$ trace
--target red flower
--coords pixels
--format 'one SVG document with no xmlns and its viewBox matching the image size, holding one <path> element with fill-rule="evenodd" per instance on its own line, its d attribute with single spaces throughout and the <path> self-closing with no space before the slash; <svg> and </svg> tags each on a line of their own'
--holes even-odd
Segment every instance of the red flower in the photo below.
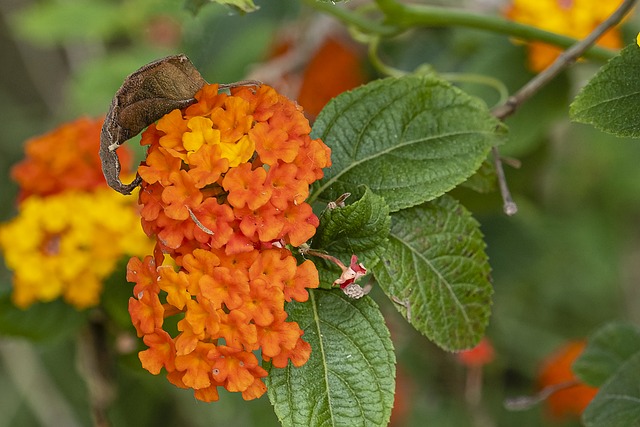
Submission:
<svg viewBox="0 0 640 427">
<path fill-rule="evenodd" d="M 458 361 L 467 366 L 482 366 L 491 362 L 494 360 L 495 354 L 493 347 L 488 339 L 483 338 L 477 346 L 469 350 L 463 351 L 457 354 Z"/>
</svg>

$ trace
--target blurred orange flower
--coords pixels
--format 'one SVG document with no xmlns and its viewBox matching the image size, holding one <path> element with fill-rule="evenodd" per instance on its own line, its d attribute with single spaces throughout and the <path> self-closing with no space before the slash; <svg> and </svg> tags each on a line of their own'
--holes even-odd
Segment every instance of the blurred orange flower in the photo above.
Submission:
<svg viewBox="0 0 640 427">
<path fill-rule="evenodd" d="M 60 297 L 80 310 L 98 304 L 104 281 L 115 269 L 120 258 L 125 255 L 143 254 L 152 248 L 152 242 L 140 231 L 138 210 L 133 197 L 124 197 L 112 191 L 107 185 L 101 170 L 101 164 L 98 152 L 102 120 L 82 119 L 67 123 L 46 134 L 29 140 L 26 144 L 26 158 L 12 169 L 12 175 L 20 186 L 18 216 L 0 226 L 0 245 L 7 265 L 13 272 L 13 285 L 12 302 L 23 309 L 38 301 L 47 302 Z M 125 148 L 118 151 L 125 168 L 131 159 L 131 154 Z"/>
<path fill-rule="evenodd" d="M 572 364 L 583 351 L 586 345 L 586 341 L 572 341 L 558 349 L 545 360 L 538 374 L 538 384 L 541 389 L 552 386 L 566 384 L 567 387 L 553 393 L 546 401 L 548 412 L 551 417 L 558 419 L 573 417 L 579 417 L 596 394 L 599 389 L 580 383 L 572 371 Z"/>
<path fill-rule="evenodd" d="M 495 357 L 495 351 L 489 340 L 485 336 L 477 346 L 469 350 L 463 351 L 457 354 L 457 358 L 463 365 L 470 366 L 482 366 L 493 361 Z"/>
<path fill-rule="evenodd" d="M 309 116 L 314 118 L 331 99 L 343 92 L 354 88 L 365 83 L 367 79 L 362 67 L 360 55 L 351 47 L 339 39 L 330 37 L 326 39 L 306 66 L 297 101 L 302 105 Z"/>
</svg>

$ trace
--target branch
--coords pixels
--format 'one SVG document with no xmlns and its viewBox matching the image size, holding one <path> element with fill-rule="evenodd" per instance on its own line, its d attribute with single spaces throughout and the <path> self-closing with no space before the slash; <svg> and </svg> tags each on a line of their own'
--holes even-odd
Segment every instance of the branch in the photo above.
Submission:
<svg viewBox="0 0 640 427">
<path fill-rule="evenodd" d="M 432 27 L 445 27 L 458 26 L 479 29 L 504 34 L 524 40 L 535 40 L 563 48 L 567 48 L 575 44 L 578 40 L 570 37 L 549 32 L 536 27 L 515 22 L 500 17 L 480 14 L 459 9 L 424 5 L 402 4 L 394 0 L 375 0 L 379 7 L 386 17 L 386 21 L 405 29 L 421 26 Z M 586 56 L 594 59 L 607 60 L 615 56 L 616 52 L 612 50 L 599 47 L 592 47 L 586 50 Z"/>
<path fill-rule="evenodd" d="M 377 22 L 366 18 L 359 14 L 343 7 L 340 7 L 333 3 L 314 0 L 303 0 L 309 7 L 332 16 L 348 26 L 353 26 L 365 33 L 370 33 L 387 36 L 391 36 L 397 34 L 400 30 L 395 26 Z"/>
<path fill-rule="evenodd" d="M 625 0 L 612 15 L 599 25 L 584 39 L 576 43 L 564 52 L 548 67 L 532 79 L 502 105 L 495 108 L 492 112 L 496 118 L 503 120 L 513 114 L 521 104 L 530 98 L 553 79 L 561 72 L 572 64 L 580 57 L 605 33 L 611 28 L 621 22 L 624 17 L 632 8 L 637 0 Z M 508 216 L 517 213 L 517 206 L 513 200 L 508 187 L 497 147 L 492 148 L 494 164 L 500 189 L 504 204 L 503 209 Z"/>
<path fill-rule="evenodd" d="M 512 96 L 508 99 L 506 103 L 494 109 L 493 112 L 494 116 L 502 120 L 514 113 L 519 106 L 552 80 L 562 71 L 573 63 L 580 57 L 606 32 L 611 28 L 620 23 L 625 16 L 635 4 L 637 0 L 625 0 L 613 14 L 598 26 L 584 39 L 576 43 L 564 52 L 547 68 L 537 75 Z"/>
<path fill-rule="evenodd" d="M 493 160 L 500 191 L 503 201 L 503 210 L 506 215 L 511 216 L 516 214 L 518 210 L 517 204 L 513 200 L 507 184 L 506 178 L 505 176 L 501 158 L 497 147 L 492 147 L 492 152 Z"/>
<path fill-rule="evenodd" d="M 559 391 L 566 390 L 581 384 L 578 380 L 572 380 L 556 384 L 549 385 L 536 394 L 531 396 L 522 396 L 506 399 L 504 402 L 504 406 L 507 410 L 514 411 L 518 411 L 527 410 L 549 398 L 550 396 Z"/>
</svg>

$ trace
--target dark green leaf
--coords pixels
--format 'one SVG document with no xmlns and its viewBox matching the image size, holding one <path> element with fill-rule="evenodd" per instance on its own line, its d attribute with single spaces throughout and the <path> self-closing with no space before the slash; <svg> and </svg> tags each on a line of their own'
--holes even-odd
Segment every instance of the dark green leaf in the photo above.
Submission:
<svg viewBox="0 0 640 427">
<path fill-rule="evenodd" d="M 376 195 L 366 188 L 362 197 L 350 204 L 332 209 L 326 209 L 320 219 L 320 224 L 314 237 L 312 247 L 323 250 L 335 256 L 345 255 L 349 257 L 353 254 L 363 255 L 374 252 L 387 241 L 390 228 L 389 208 L 382 197 Z M 353 194 L 345 201 L 348 203 L 359 196 Z"/>
<path fill-rule="evenodd" d="M 283 426 L 386 426 L 389 420 L 394 398 L 395 382 L 395 357 L 388 330 L 376 304 L 368 296 L 358 300 L 351 300 L 338 290 L 330 291 L 316 290 L 310 292 L 310 299 L 305 303 L 294 303 L 289 305 L 290 319 L 296 321 L 305 332 L 303 338 L 311 344 L 312 352 L 310 359 L 304 366 L 297 368 L 290 365 L 284 369 L 271 369 L 266 381 L 269 397 Z"/>
<path fill-rule="evenodd" d="M 330 102 L 319 115 L 313 127 L 312 136 L 323 140 L 332 150 L 332 167 L 325 170 L 325 176 L 314 188 L 313 197 L 331 200 L 346 192 L 352 192 L 358 185 L 367 185 L 375 193 L 384 197 L 392 211 L 414 206 L 442 195 L 464 181 L 478 169 L 492 145 L 500 144 L 503 127 L 491 114 L 483 102 L 468 95 L 435 76 L 409 76 L 378 80 L 339 96 Z"/>
<path fill-rule="evenodd" d="M 386 246 L 390 228 L 389 208 L 382 197 L 374 194 L 367 187 L 359 187 L 358 191 L 365 192 L 359 199 L 357 194 L 353 194 L 346 199 L 347 204 L 353 200 L 353 203 L 331 209 L 326 209 L 320 217 L 320 225 L 313 240 L 312 247 L 340 259 L 345 265 L 349 264 L 352 255 L 356 255 L 359 261 L 369 268 L 377 262 L 379 248 Z M 334 280 L 340 276 L 341 272 L 340 268 L 333 263 L 317 258 L 313 258 L 320 275 L 321 287 L 327 289 L 331 288 Z"/>
<path fill-rule="evenodd" d="M 608 379 L 632 356 L 640 351 L 640 330 L 631 325 L 614 323 L 606 325 L 594 333 L 590 338 L 587 347 L 573 365 L 573 370 L 581 380 L 591 385 L 599 387 Z"/>
<path fill-rule="evenodd" d="M 488 160 L 485 160 L 475 174 L 460 185 L 463 186 L 479 193 L 487 193 L 495 191 L 497 182 L 495 169 L 492 163 Z"/>
<path fill-rule="evenodd" d="M 16 336 L 38 341 L 58 338 L 75 332 L 84 324 L 85 318 L 84 314 L 59 300 L 46 303 L 37 303 L 24 310 L 16 307 L 11 301 L 9 294 L 0 295 L 0 335 Z"/>
<path fill-rule="evenodd" d="M 395 301 L 398 309 L 416 329 L 446 350 L 458 350 L 473 347 L 480 339 L 489 320 L 492 289 L 489 277 L 490 269 L 484 249 L 485 245 L 478 224 L 456 200 L 448 196 L 443 196 L 437 200 L 393 214 L 390 241 L 387 249 L 380 254 L 381 261 L 373 269 L 373 273 L 387 295 Z"/>
<path fill-rule="evenodd" d="M 622 50 L 619 55 L 610 60 L 589 82 L 581 91 L 571 105 L 570 111 L 572 119 L 579 122 L 590 124 L 601 130 L 620 136 L 640 137 L 640 122 L 638 118 L 640 111 L 640 80 L 637 76 L 637 71 L 640 67 L 640 47 L 634 43 Z"/>
<path fill-rule="evenodd" d="M 627 427 L 640 425 L 640 351 L 627 360 L 601 388 L 583 414 L 583 421 L 586 427 Z"/>
</svg>

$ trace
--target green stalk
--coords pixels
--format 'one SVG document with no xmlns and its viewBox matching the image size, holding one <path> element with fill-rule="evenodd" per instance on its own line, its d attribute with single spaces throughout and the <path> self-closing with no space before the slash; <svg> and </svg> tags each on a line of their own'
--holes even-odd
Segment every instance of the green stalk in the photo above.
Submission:
<svg viewBox="0 0 640 427">
<path fill-rule="evenodd" d="M 390 36 L 398 33 L 399 29 L 395 26 L 377 22 L 366 18 L 362 15 L 358 13 L 342 7 L 336 6 L 334 3 L 315 0 L 303 0 L 309 7 L 332 16 L 339 20 L 346 25 L 355 27 L 360 31 L 364 33 L 375 34 L 386 36 Z"/>
<path fill-rule="evenodd" d="M 434 6 L 402 4 L 394 0 L 376 0 L 377 4 L 385 15 L 387 20 L 404 29 L 416 27 L 439 27 L 458 26 L 483 30 L 507 35 L 529 41 L 538 41 L 561 47 L 566 49 L 578 42 L 580 40 L 550 32 L 531 26 L 519 23 L 495 16 L 478 14 L 459 9 L 438 7 Z M 607 60 L 615 56 L 617 52 L 609 49 L 594 46 L 586 52 L 585 56 L 602 60 Z"/>
<path fill-rule="evenodd" d="M 385 15 L 384 22 L 379 22 L 369 19 L 358 13 L 332 3 L 313 0 L 304 0 L 310 7 L 333 16 L 345 24 L 356 28 L 364 33 L 375 34 L 382 36 L 391 36 L 415 27 L 462 27 L 478 29 L 506 35 L 519 39 L 529 41 L 539 41 L 566 49 L 578 42 L 575 38 L 557 34 L 531 26 L 511 21 L 500 17 L 480 14 L 459 9 L 424 5 L 403 4 L 395 0 L 375 0 L 380 10 Z M 585 53 L 585 57 L 604 61 L 608 60 L 618 53 L 614 50 L 593 46 Z"/>
</svg>

